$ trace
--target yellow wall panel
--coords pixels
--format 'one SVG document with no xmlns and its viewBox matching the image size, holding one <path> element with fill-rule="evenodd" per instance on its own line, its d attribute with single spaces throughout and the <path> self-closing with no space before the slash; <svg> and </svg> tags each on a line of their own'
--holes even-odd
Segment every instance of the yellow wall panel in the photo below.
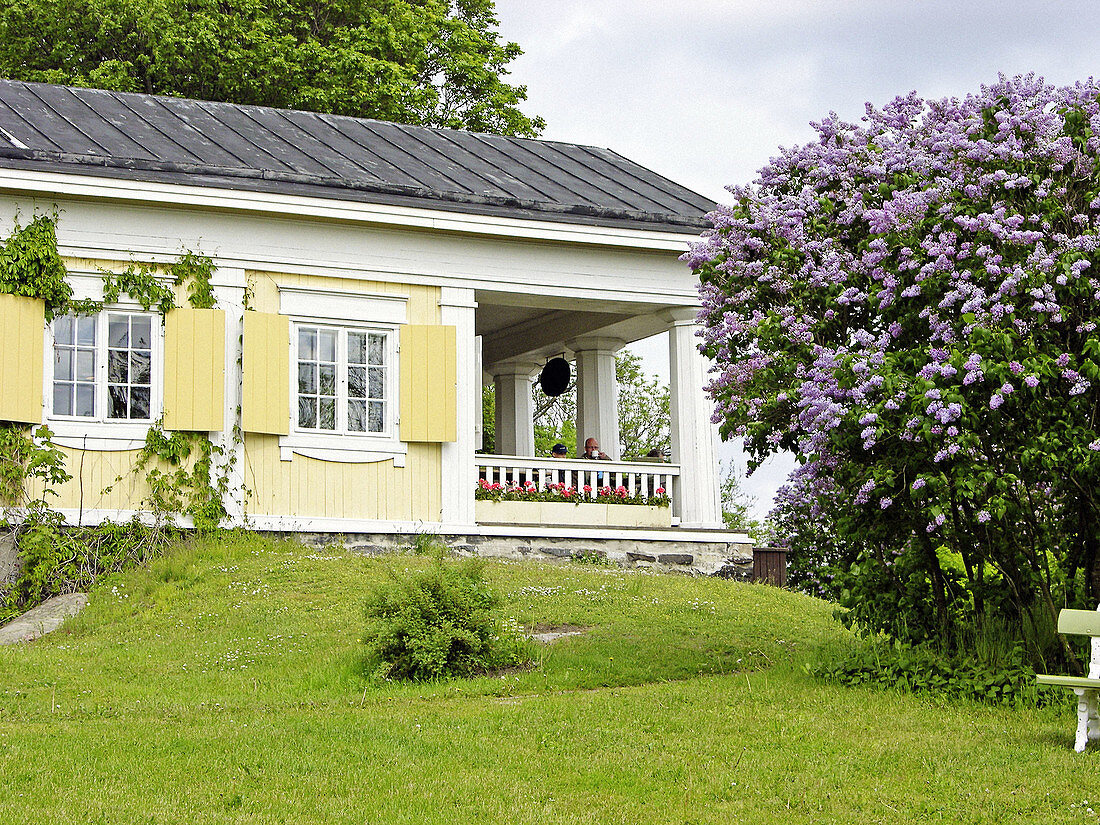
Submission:
<svg viewBox="0 0 1100 825">
<path fill-rule="evenodd" d="M 0 399 L 0 420 L 27 423 L 41 423 L 44 355 L 43 346 L 45 325 L 43 300 L 5 294 L 0 294 Z"/>
<path fill-rule="evenodd" d="M 290 341 L 289 318 L 275 314 L 246 311 L 244 315 L 242 373 L 242 428 L 247 432 L 287 435 L 289 431 L 289 402 L 290 383 L 289 361 Z"/>
<path fill-rule="evenodd" d="M 456 330 L 454 326 L 432 325 L 406 325 L 401 328 L 400 343 L 400 391 L 399 395 L 400 439 L 407 442 L 431 442 L 454 441 L 456 437 Z"/>
<path fill-rule="evenodd" d="M 169 430 L 220 431 L 224 428 L 225 338 L 225 311 L 214 309 L 173 309 L 165 315 L 164 400 L 164 427 Z"/>
<path fill-rule="evenodd" d="M 73 476 L 70 480 L 54 488 L 59 496 L 50 499 L 51 507 L 86 511 L 94 510 L 127 511 L 140 509 L 142 502 L 151 494 L 143 473 L 133 473 L 133 464 L 139 454 L 139 450 L 113 451 L 82 450 L 61 447 L 65 462 L 65 469 Z M 40 490 L 31 489 L 32 494 L 41 494 Z"/>
</svg>

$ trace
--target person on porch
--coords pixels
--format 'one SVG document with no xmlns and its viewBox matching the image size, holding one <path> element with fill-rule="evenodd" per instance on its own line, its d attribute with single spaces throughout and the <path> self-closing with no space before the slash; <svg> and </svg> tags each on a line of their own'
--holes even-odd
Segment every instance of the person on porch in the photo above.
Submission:
<svg viewBox="0 0 1100 825">
<path fill-rule="evenodd" d="M 584 452 L 580 457 L 585 459 L 600 460 L 610 460 L 609 456 L 600 450 L 597 439 L 593 438 L 588 438 L 585 442 Z"/>
</svg>

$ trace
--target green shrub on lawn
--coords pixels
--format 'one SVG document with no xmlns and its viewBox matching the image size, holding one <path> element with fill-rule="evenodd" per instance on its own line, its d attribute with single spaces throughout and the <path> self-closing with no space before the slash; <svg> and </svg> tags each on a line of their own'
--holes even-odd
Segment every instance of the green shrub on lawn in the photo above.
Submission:
<svg viewBox="0 0 1100 825">
<path fill-rule="evenodd" d="M 479 560 L 447 561 L 439 554 L 428 568 L 399 575 L 391 571 L 390 580 L 373 593 L 366 606 L 367 630 L 364 640 L 368 649 L 368 667 L 377 678 L 421 681 L 453 677 L 463 677 L 524 664 L 532 659 L 532 645 L 520 633 L 518 627 L 503 620 L 501 613 L 501 598 L 484 577 L 484 564 Z"/>
<path fill-rule="evenodd" d="M 944 697 L 970 699 L 994 704 L 1037 705 L 1055 698 L 1049 692 L 1041 693 L 1037 689 L 1033 670 L 1025 661 L 1019 648 L 1013 656 L 1002 657 L 1000 661 L 984 661 L 973 652 L 948 654 L 930 645 L 909 645 L 899 642 L 884 642 L 876 640 L 861 647 L 845 658 L 805 666 L 808 673 L 828 681 L 851 686 L 868 684 L 910 692 L 935 694 Z"/>
</svg>

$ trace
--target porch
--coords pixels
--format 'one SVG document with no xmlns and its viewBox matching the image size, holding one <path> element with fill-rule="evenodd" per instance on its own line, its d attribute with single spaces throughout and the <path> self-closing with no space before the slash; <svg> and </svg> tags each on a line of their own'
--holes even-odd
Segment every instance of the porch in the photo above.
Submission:
<svg viewBox="0 0 1100 825">
<path fill-rule="evenodd" d="M 546 536 L 567 529 L 609 531 L 659 530 L 674 538 L 697 530 L 718 541 L 731 537 L 710 535 L 722 530 L 716 427 L 711 423 L 712 406 L 703 391 L 708 367 L 697 348 L 694 283 L 674 284 L 667 279 L 667 256 L 654 256 L 652 273 L 632 258 L 629 273 L 594 272 L 587 278 L 577 274 L 566 298 L 556 289 L 531 283 L 506 290 L 445 288 L 441 308 L 442 322 L 455 324 L 458 334 L 458 441 L 443 446 L 444 474 L 457 483 L 444 486 L 442 524 L 465 524 L 478 531 L 537 527 Z M 625 345 L 663 333 L 668 339 L 671 454 L 656 461 L 621 456 L 615 355 Z M 531 386 L 548 360 L 557 356 L 570 362 L 576 396 L 576 443 L 566 445 L 570 454 L 581 455 L 585 440 L 594 437 L 611 460 L 556 459 L 536 454 Z M 495 387 L 495 441 L 493 454 L 482 453 L 482 386 Z M 484 484 L 532 492 L 535 501 L 491 501 Z M 555 501 L 554 488 L 561 485 L 576 492 L 568 504 Z M 610 276 L 623 275 L 613 293 L 606 289 Z M 588 257 L 575 260 L 574 265 L 592 266 Z"/>
</svg>

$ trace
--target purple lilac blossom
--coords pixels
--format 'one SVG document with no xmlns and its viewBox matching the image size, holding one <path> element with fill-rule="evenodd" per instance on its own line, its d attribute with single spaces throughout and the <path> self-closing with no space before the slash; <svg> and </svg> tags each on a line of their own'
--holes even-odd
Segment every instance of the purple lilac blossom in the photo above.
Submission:
<svg viewBox="0 0 1100 825">
<path fill-rule="evenodd" d="M 1078 143 L 1067 134 L 1066 112 L 1080 112 L 1100 135 L 1100 82 L 1092 80 L 1060 89 L 1030 75 L 1000 80 L 965 98 L 925 101 L 911 93 L 881 108 L 870 107 L 859 124 L 831 115 L 815 125 L 817 141 L 782 150 L 751 185 L 731 188 L 731 206 L 719 206 L 709 217 L 713 227 L 684 257 L 700 277 L 702 348 L 715 364 L 708 387 L 718 420 L 759 459 L 786 443 L 807 458 L 784 495 L 813 514 L 828 506 L 874 505 L 866 477 L 880 467 L 899 473 L 971 472 L 987 467 L 992 454 L 1016 456 L 1015 442 L 1004 440 L 1020 406 L 1019 425 L 1026 427 L 1065 411 L 1069 417 L 1098 404 L 1077 340 L 1094 330 L 1100 284 L 1086 259 L 1100 251 L 1100 196 L 1073 201 L 1078 179 L 1094 179 L 1100 169 L 1100 138 Z M 890 516 L 903 507 L 925 508 L 923 523 L 932 531 L 944 523 L 931 517 L 935 496 L 896 499 Z M 1013 417 L 996 412 L 1020 383 L 1033 390 L 1054 367 L 1064 380 L 1047 382 L 1043 392 L 1013 395 Z M 1037 203 L 1055 197 L 1066 214 L 1056 220 Z M 1086 418 L 1074 419 L 1095 436 L 1094 424 Z M 911 483 L 913 493 L 926 485 L 920 476 Z"/>
</svg>

